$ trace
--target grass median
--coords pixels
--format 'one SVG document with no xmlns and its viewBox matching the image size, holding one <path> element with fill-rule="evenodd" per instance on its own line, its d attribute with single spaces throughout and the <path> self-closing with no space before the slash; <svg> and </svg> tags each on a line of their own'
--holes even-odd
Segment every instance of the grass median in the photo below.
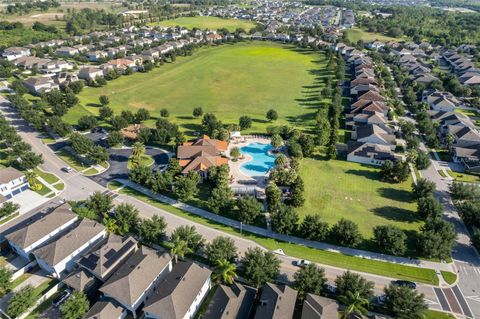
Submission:
<svg viewBox="0 0 480 319">
<path fill-rule="evenodd" d="M 162 203 L 128 187 L 125 187 L 119 192 L 131 196 L 151 205 L 192 221 L 224 232 L 251 240 L 261 245 L 270 250 L 282 249 L 287 255 L 298 258 L 307 258 L 312 261 L 322 264 L 341 268 L 394 278 L 409 280 L 435 285 L 440 284 L 434 270 L 391 263 L 355 257 L 293 244 L 244 232 L 240 233 L 237 229 L 227 226 L 218 223 L 187 212 L 167 204 Z"/>
</svg>

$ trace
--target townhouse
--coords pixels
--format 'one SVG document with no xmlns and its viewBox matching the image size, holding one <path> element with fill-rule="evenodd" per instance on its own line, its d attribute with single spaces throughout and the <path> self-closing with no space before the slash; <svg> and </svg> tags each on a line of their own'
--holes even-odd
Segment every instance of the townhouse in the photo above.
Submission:
<svg viewBox="0 0 480 319">
<path fill-rule="evenodd" d="M 12 167 L 0 168 L 0 203 L 12 198 L 16 195 L 21 193 L 28 189 L 29 189 L 29 185 L 24 173 Z"/>
</svg>

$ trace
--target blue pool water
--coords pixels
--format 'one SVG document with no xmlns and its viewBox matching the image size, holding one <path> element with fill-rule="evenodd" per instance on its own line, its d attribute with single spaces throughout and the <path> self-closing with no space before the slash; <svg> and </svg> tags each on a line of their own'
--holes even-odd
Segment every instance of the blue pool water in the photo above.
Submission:
<svg viewBox="0 0 480 319">
<path fill-rule="evenodd" d="M 250 155 L 252 158 L 251 160 L 243 164 L 240 168 L 241 172 L 249 176 L 262 176 L 266 174 L 269 170 L 275 166 L 275 156 L 268 153 L 272 148 L 271 144 L 254 143 L 250 143 L 240 149 L 242 153 L 246 155 Z"/>
</svg>

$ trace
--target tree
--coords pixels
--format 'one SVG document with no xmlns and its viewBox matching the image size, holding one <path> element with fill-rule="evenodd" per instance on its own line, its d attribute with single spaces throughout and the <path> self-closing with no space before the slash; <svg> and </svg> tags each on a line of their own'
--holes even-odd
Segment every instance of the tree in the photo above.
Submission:
<svg viewBox="0 0 480 319">
<path fill-rule="evenodd" d="M 368 300 L 372 299 L 374 294 L 373 290 L 374 286 L 374 283 L 366 280 L 365 278 L 358 274 L 348 270 L 339 276 L 335 279 L 335 285 L 337 289 L 337 294 L 340 296 L 346 296 L 348 292 L 356 294 L 358 293 L 360 296 Z"/>
<path fill-rule="evenodd" d="M 248 248 L 242 260 L 242 265 L 245 278 L 250 285 L 257 288 L 263 285 L 267 282 L 271 281 L 275 281 L 279 273 L 280 261 L 273 253 L 268 251 L 264 251 L 258 247 L 253 248 Z"/>
<path fill-rule="evenodd" d="M 135 142 L 132 146 L 132 154 L 131 156 L 132 160 L 131 160 L 133 165 L 135 166 L 139 166 L 140 165 L 142 156 L 145 154 L 145 147 L 142 143 L 138 142 Z"/>
<path fill-rule="evenodd" d="M 0 266 L 0 296 L 4 296 L 10 289 L 11 288 L 11 284 L 12 274 L 10 270 L 2 266 Z"/>
<path fill-rule="evenodd" d="M 428 168 L 431 164 L 430 158 L 428 154 L 422 151 L 417 152 L 417 156 L 415 161 L 415 165 L 418 170 L 423 170 Z"/>
<path fill-rule="evenodd" d="M 138 123 L 140 123 L 145 121 L 149 119 L 150 119 L 150 112 L 144 108 L 139 108 L 135 115 L 135 121 Z"/>
<path fill-rule="evenodd" d="M 200 180 L 200 177 L 197 172 L 192 170 L 185 176 L 181 175 L 176 177 L 176 180 L 174 186 L 174 192 L 177 197 L 182 201 L 188 201 L 198 193 L 198 184 Z"/>
<path fill-rule="evenodd" d="M 230 151 L 230 156 L 235 160 L 233 161 L 239 160 L 237 159 L 241 157 L 241 153 L 239 148 L 237 147 L 232 147 Z"/>
<path fill-rule="evenodd" d="M 88 209 L 94 212 L 98 215 L 101 216 L 101 215 L 105 215 L 112 209 L 113 205 L 113 200 L 111 196 L 107 194 L 103 194 L 98 191 L 96 191 L 86 200 L 85 205 Z"/>
<path fill-rule="evenodd" d="M 104 107 L 109 104 L 110 100 L 109 102 L 109 97 L 105 95 L 101 95 L 99 98 L 99 101 L 102 107 Z"/>
<path fill-rule="evenodd" d="M 387 310 L 394 318 L 403 319 L 415 319 L 424 318 L 424 313 L 428 308 L 424 300 L 424 295 L 417 292 L 417 291 L 406 286 L 392 285 L 385 288 L 385 301 L 384 303 Z"/>
<path fill-rule="evenodd" d="M 301 268 L 293 274 L 294 282 L 294 288 L 298 291 L 299 299 L 304 299 L 308 293 L 319 295 L 321 294 L 327 281 L 325 276 L 325 272 L 323 268 L 321 268 L 315 264 L 311 263 Z"/>
<path fill-rule="evenodd" d="M 233 284 L 234 278 L 235 280 L 238 276 L 236 272 L 237 268 L 235 264 L 231 262 L 226 259 L 220 259 L 215 262 L 215 268 L 213 273 L 212 276 L 213 281 L 217 282 L 218 283 L 222 282 L 229 285 Z"/>
<path fill-rule="evenodd" d="M 38 176 L 36 172 L 34 171 L 28 171 L 25 173 L 25 177 L 31 189 L 35 191 L 41 190 L 43 186 L 42 184 L 38 182 L 37 178 Z"/>
<path fill-rule="evenodd" d="M 79 291 L 75 291 L 60 307 L 60 311 L 62 314 L 62 318 L 69 319 L 81 319 L 86 313 L 90 307 L 89 302 L 86 296 L 83 292 Z"/>
<path fill-rule="evenodd" d="M 471 227 L 480 227 L 480 199 L 468 201 L 461 202 L 456 204 L 457 209 L 461 218 L 462 218 L 466 225 L 470 226 Z"/>
<path fill-rule="evenodd" d="M 168 118 L 170 114 L 168 110 L 169 109 L 163 108 L 160 111 L 160 116 L 166 118 L 167 116 Z"/>
<path fill-rule="evenodd" d="M 153 215 L 151 219 L 143 219 L 140 223 L 138 229 L 140 237 L 147 243 L 160 244 L 162 243 L 162 238 L 164 237 L 167 224 L 163 216 Z"/>
<path fill-rule="evenodd" d="M 34 289 L 31 285 L 27 285 L 18 291 L 13 293 L 13 296 L 8 300 L 8 304 L 7 311 L 8 316 L 14 318 L 19 316 L 35 303 L 36 295 Z"/>
<path fill-rule="evenodd" d="M 404 181 L 408 179 L 409 173 L 409 167 L 406 161 L 397 160 L 394 164 L 391 160 L 387 160 L 382 164 L 380 172 L 383 180 L 388 182 L 395 183 L 399 183 Z"/>
<path fill-rule="evenodd" d="M 88 130 L 92 129 L 96 127 L 98 123 L 97 124 L 97 119 L 92 115 L 84 115 L 79 118 L 78 121 L 77 125 L 80 130 Z"/>
<path fill-rule="evenodd" d="M 208 206 L 211 211 L 217 214 L 222 213 L 226 213 L 232 210 L 233 203 L 233 197 L 234 195 L 231 189 L 228 185 L 221 184 L 213 189 L 210 197 L 208 200 Z"/>
<path fill-rule="evenodd" d="M 300 207 L 305 203 L 304 190 L 304 184 L 303 180 L 299 175 L 291 185 L 291 191 L 290 196 L 288 200 L 288 203 L 294 207 Z"/>
<path fill-rule="evenodd" d="M 91 150 L 94 145 L 93 141 L 87 137 L 79 133 L 73 133 L 70 137 L 69 143 L 72 148 L 76 153 L 81 154 L 86 154 Z"/>
<path fill-rule="evenodd" d="M 362 237 L 358 229 L 358 225 L 349 220 L 342 218 L 336 224 L 332 226 L 331 231 L 331 236 L 334 241 L 342 246 L 353 247 L 357 246 L 362 240 Z"/>
<path fill-rule="evenodd" d="M 384 253 L 397 256 L 402 255 L 406 252 L 407 248 L 406 241 L 407 237 L 405 233 L 399 228 L 395 226 L 391 225 L 382 225 L 374 227 L 374 239 L 380 251 Z"/>
<path fill-rule="evenodd" d="M 418 198 L 417 201 L 417 214 L 424 220 L 428 219 L 429 218 L 440 218 L 443 210 L 440 202 L 432 195 L 427 195 L 429 196 Z"/>
<path fill-rule="evenodd" d="M 269 183 L 265 190 L 267 203 L 270 211 L 271 210 L 272 210 L 281 203 L 281 200 L 282 192 L 278 187 L 277 185 L 273 183 Z"/>
<path fill-rule="evenodd" d="M 424 178 L 420 178 L 421 179 L 418 179 L 416 185 L 414 182 L 412 185 L 412 189 L 413 193 L 417 199 L 420 198 L 430 196 L 432 195 L 436 188 L 435 183 L 431 181 Z"/>
<path fill-rule="evenodd" d="M 169 246 L 171 254 L 174 256 L 175 262 L 176 263 L 178 262 L 178 258 L 183 259 L 185 255 L 192 253 L 193 251 L 188 245 L 187 241 L 183 240 L 178 237 L 173 239 L 172 240 L 172 241 L 166 244 L 168 248 Z"/>
<path fill-rule="evenodd" d="M 114 113 L 112 109 L 113 108 L 111 108 L 107 106 L 102 106 L 99 110 L 99 115 L 100 119 L 105 120 L 106 120 L 112 117 Z"/>
<path fill-rule="evenodd" d="M 263 206 L 255 197 L 251 196 L 244 196 L 237 200 L 238 213 L 238 217 L 240 221 L 246 224 L 253 224 L 255 220 L 261 216 L 263 211 Z"/>
<path fill-rule="evenodd" d="M 99 145 L 94 145 L 89 151 L 87 155 L 88 155 L 88 159 L 92 161 L 97 164 L 103 163 L 109 159 L 109 155 L 106 149 L 103 147 Z"/>
<path fill-rule="evenodd" d="M 270 121 L 276 121 L 278 118 L 278 114 L 276 110 L 272 109 L 268 110 L 266 114 L 266 118 Z"/>
<path fill-rule="evenodd" d="M 345 306 L 341 313 L 341 319 L 348 319 L 352 318 L 352 315 L 357 315 L 362 316 L 368 314 L 367 308 L 369 304 L 369 300 L 361 296 L 358 292 L 354 293 L 348 290 L 345 295 L 339 296 L 339 302 Z"/>
<path fill-rule="evenodd" d="M 310 240 L 321 241 L 325 240 L 327 238 L 329 229 L 328 223 L 322 222 L 321 218 L 319 214 L 312 215 L 306 215 L 300 226 L 300 232 L 303 238 Z"/>
<path fill-rule="evenodd" d="M 174 231 L 171 236 L 172 241 L 178 239 L 186 241 L 187 245 L 193 252 L 197 252 L 201 248 L 202 248 L 204 244 L 204 240 L 202 236 L 196 230 L 195 226 L 182 225 L 182 226 L 177 227 Z"/>
<path fill-rule="evenodd" d="M 245 130 L 250 128 L 252 124 L 252 120 L 251 117 L 244 115 L 239 118 L 239 124 L 240 130 Z"/>
<path fill-rule="evenodd" d="M 123 134 L 117 131 L 113 131 L 109 133 L 107 138 L 107 142 L 110 147 L 114 147 L 123 144 L 124 139 Z"/>
<path fill-rule="evenodd" d="M 203 115 L 203 109 L 200 107 L 195 107 L 193 110 L 192 115 L 196 118 L 197 118 Z"/>
<path fill-rule="evenodd" d="M 435 218 L 431 219 L 428 219 L 421 228 L 421 232 L 418 238 L 418 246 L 423 256 L 429 258 L 436 258 L 444 260 L 447 260 L 451 255 L 452 250 L 456 242 L 457 235 L 453 226 L 451 223 L 439 218 Z"/>
<path fill-rule="evenodd" d="M 273 134 L 271 138 L 271 144 L 274 149 L 277 149 L 282 145 L 283 141 L 280 135 L 278 134 Z"/>
<path fill-rule="evenodd" d="M 278 204 L 275 208 L 271 215 L 272 228 L 275 232 L 288 235 L 293 234 L 296 230 L 299 217 L 295 210 L 291 206 L 283 204 Z"/>
<path fill-rule="evenodd" d="M 122 129 L 127 127 L 129 123 L 124 117 L 120 116 L 112 116 L 110 122 L 111 125 L 113 130 L 115 131 L 119 131 Z"/>
<path fill-rule="evenodd" d="M 288 160 L 286 156 L 283 154 L 279 154 L 275 159 L 275 166 L 278 167 L 284 167 L 288 164 Z"/>
<path fill-rule="evenodd" d="M 134 206 L 130 204 L 125 203 L 121 203 L 121 204 L 115 207 L 115 212 L 114 216 L 116 221 L 117 227 L 117 232 L 122 236 L 136 231 L 139 221 L 139 214 L 138 209 Z"/>
<path fill-rule="evenodd" d="M 211 243 L 210 243 L 205 246 L 205 254 L 207 259 L 213 264 L 217 261 L 224 259 L 228 261 L 233 262 L 237 255 L 237 247 L 235 246 L 235 242 L 232 238 L 220 236 L 213 239 Z"/>
</svg>

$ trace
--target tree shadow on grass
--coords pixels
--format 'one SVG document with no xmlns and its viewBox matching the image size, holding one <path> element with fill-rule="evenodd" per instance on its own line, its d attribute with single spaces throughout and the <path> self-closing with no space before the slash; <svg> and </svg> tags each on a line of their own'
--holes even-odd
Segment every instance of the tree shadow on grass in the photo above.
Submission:
<svg viewBox="0 0 480 319">
<path fill-rule="evenodd" d="M 269 121 L 265 119 L 253 118 L 252 117 L 252 122 L 257 123 L 266 124 L 264 123 L 269 123 Z"/>
<path fill-rule="evenodd" d="M 350 169 L 345 172 L 345 173 L 367 178 L 374 180 L 378 180 L 379 178 L 378 173 L 374 171 L 367 170 L 351 169 Z"/>
<path fill-rule="evenodd" d="M 200 124 L 188 123 L 184 123 L 179 125 L 186 130 L 194 132 L 196 131 L 200 131 L 201 130 L 201 126 Z"/>
<path fill-rule="evenodd" d="M 377 191 L 382 197 L 397 201 L 404 202 L 408 203 L 413 201 L 412 195 L 409 191 L 401 189 L 383 187 L 377 190 Z"/>
<path fill-rule="evenodd" d="M 412 211 L 392 206 L 385 206 L 383 207 L 379 207 L 372 210 L 374 214 L 380 217 L 390 220 L 407 223 L 412 223 L 418 221 L 419 219 L 416 213 Z"/>
<path fill-rule="evenodd" d="M 192 116 L 178 116 L 175 118 L 182 120 L 193 120 L 196 118 Z"/>
<path fill-rule="evenodd" d="M 87 103 L 86 106 L 93 107 L 101 107 L 102 105 L 98 103 Z"/>
</svg>

